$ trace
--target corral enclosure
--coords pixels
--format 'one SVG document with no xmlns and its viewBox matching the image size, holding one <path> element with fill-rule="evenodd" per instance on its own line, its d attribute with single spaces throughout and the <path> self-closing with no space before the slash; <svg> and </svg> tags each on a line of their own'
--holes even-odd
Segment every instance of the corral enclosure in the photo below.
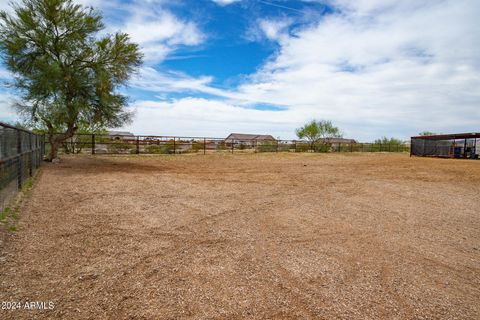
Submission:
<svg viewBox="0 0 480 320">
<path fill-rule="evenodd" d="M 342 154 L 284 153 L 280 154 L 225 154 L 170 156 L 66 156 L 61 163 L 45 165 L 28 202 L 24 206 L 18 230 L 1 249 L 0 301 L 30 300 L 55 302 L 55 309 L 44 311 L 1 311 L 1 319 L 53 318 L 76 319 L 222 319 L 226 318 L 321 319 L 478 319 L 480 295 L 480 225 L 479 214 L 480 192 L 480 167 L 477 162 L 408 157 L 404 154 Z"/>
</svg>

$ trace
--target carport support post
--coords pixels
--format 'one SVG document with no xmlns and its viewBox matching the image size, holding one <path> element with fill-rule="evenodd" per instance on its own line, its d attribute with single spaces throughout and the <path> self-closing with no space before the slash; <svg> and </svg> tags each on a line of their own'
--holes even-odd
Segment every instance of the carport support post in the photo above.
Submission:
<svg viewBox="0 0 480 320">
<path fill-rule="evenodd" d="M 464 141 L 464 147 L 463 154 L 464 152 L 463 157 L 466 158 L 467 156 L 466 150 L 467 148 L 467 138 L 465 138 Z"/>
<path fill-rule="evenodd" d="M 232 139 L 231 151 L 233 155 L 234 152 L 234 139 Z"/>
<path fill-rule="evenodd" d="M 92 134 L 91 143 L 92 147 L 91 145 L 92 150 L 91 148 L 91 154 L 94 155 L 95 155 L 95 134 Z"/>
</svg>

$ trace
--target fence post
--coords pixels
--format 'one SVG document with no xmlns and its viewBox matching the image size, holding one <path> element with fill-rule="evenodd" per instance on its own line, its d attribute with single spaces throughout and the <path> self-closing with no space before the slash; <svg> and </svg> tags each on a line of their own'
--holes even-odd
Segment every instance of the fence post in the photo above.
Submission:
<svg viewBox="0 0 480 320">
<path fill-rule="evenodd" d="M 136 154 L 139 154 L 140 153 L 139 146 L 139 136 L 137 136 L 136 139 Z"/>
<path fill-rule="evenodd" d="M 95 141 L 95 134 L 92 134 L 91 143 L 92 144 L 91 149 L 91 154 L 94 155 L 95 155 L 95 148 L 96 150 Z"/>
<path fill-rule="evenodd" d="M 32 177 L 33 169 L 32 170 L 33 160 L 33 152 L 32 139 L 33 137 L 31 133 L 29 133 L 29 150 L 28 154 L 29 160 L 28 158 L 29 164 L 29 176 Z"/>
<path fill-rule="evenodd" d="M 175 156 L 176 152 L 176 137 L 174 137 L 173 140 L 173 150 L 174 148 L 173 152 L 174 151 L 173 153 Z"/>
<path fill-rule="evenodd" d="M 206 152 L 206 138 L 204 138 L 203 149 L 204 152 L 203 152 L 205 156 Z"/>
<path fill-rule="evenodd" d="M 295 139 L 294 144 L 294 152 L 297 152 L 297 143 Z"/>
<path fill-rule="evenodd" d="M 276 141 L 276 151 L 278 154 L 278 147 L 279 143 L 277 139 Z"/>
<path fill-rule="evenodd" d="M 341 152 L 341 142 L 339 142 L 338 147 L 338 151 Z"/>
<path fill-rule="evenodd" d="M 21 132 L 18 130 L 16 130 L 17 136 L 17 184 L 18 190 L 20 190 L 22 186 L 22 157 L 21 152 L 22 154 L 21 136 Z"/>
<path fill-rule="evenodd" d="M 232 139 L 232 144 L 231 151 L 233 155 L 234 152 L 234 139 Z"/>
<path fill-rule="evenodd" d="M 45 154 L 45 133 L 42 137 L 41 152 L 41 160 L 43 161 Z"/>
</svg>

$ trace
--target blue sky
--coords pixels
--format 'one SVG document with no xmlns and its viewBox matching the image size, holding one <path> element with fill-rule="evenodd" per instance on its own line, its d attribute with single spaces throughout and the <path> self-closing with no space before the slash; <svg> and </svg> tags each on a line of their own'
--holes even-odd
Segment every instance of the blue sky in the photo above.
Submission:
<svg viewBox="0 0 480 320">
<path fill-rule="evenodd" d="M 129 33 L 145 54 L 145 64 L 123 91 L 131 97 L 131 109 L 135 111 L 134 123 L 123 128 L 137 134 L 226 136 L 231 132 L 266 133 L 283 138 L 294 138 L 294 129 L 311 119 L 330 119 L 349 137 L 366 142 L 382 136 L 392 136 L 404 139 L 425 130 L 444 133 L 480 131 L 480 28 L 477 20 L 480 15 L 480 2 L 472 0 L 457 1 L 439 0 L 412 1 L 372 0 L 308 0 L 303 1 L 273 0 L 128 0 L 77 0 L 82 4 L 95 7 L 103 13 L 107 33 L 121 31 Z M 3 87 L 0 91 L 0 119 L 12 121 L 16 116 L 9 106 L 15 98 L 15 93 Z M 7 79 L 11 76 L 0 68 L 0 78 Z M 8 9 L 7 4 L 0 0 L 0 9 Z"/>
</svg>

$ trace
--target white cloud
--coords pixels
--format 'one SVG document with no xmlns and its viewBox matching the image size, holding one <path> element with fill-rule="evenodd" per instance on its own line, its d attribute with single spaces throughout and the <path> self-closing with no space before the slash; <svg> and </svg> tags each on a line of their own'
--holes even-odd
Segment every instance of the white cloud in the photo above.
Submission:
<svg viewBox="0 0 480 320">
<path fill-rule="evenodd" d="M 1 65 L 0 68 L 0 81 L 4 80 L 8 80 L 11 79 L 12 76 L 10 72 L 2 67 Z"/>
<path fill-rule="evenodd" d="M 135 124 L 123 128 L 139 134 L 164 134 L 184 136 L 198 136 L 223 137 L 232 132 L 278 133 L 280 135 L 286 135 L 285 129 L 295 123 L 295 115 L 291 118 L 281 113 L 272 111 L 263 111 L 252 109 L 247 109 L 219 100 L 200 98 L 183 98 L 176 100 L 159 102 L 155 101 L 140 101 L 135 103 L 136 115 Z M 268 128 L 262 126 L 267 118 L 269 123 Z"/>
<path fill-rule="evenodd" d="M 226 90 L 215 88 L 210 85 L 213 79 L 211 76 L 191 77 L 183 73 L 172 71 L 164 72 L 160 72 L 151 67 L 144 67 L 140 69 L 139 74 L 132 80 L 131 85 L 134 87 L 145 90 L 161 93 L 183 92 L 198 93 L 205 93 L 225 98 L 235 99 L 239 99 L 241 98 L 239 94 L 235 92 L 230 92 Z"/>
<path fill-rule="evenodd" d="M 212 1 L 221 6 L 229 5 L 234 3 L 237 2 L 242 1 L 240 0 L 212 0 Z"/>
<path fill-rule="evenodd" d="M 132 41 L 139 44 L 141 49 L 144 54 L 144 59 L 147 64 L 152 65 L 162 62 L 166 57 L 174 52 L 181 46 L 195 46 L 201 44 L 206 38 L 205 34 L 201 31 L 195 22 L 186 20 L 179 17 L 167 9 L 168 0 L 135 0 L 131 3 L 123 3 L 118 0 L 107 1 L 95 0 L 80 0 L 80 4 L 92 6 L 103 11 L 104 16 L 111 19 L 107 25 L 107 29 L 104 33 L 113 33 L 117 31 L 125 32 L 131 36 Z"/>
<path fill-rule="evenodd" d="M 0 121 L 3 122 L 7 122 L 12 123 L 18 120 L 18 117 L 13 107 L 12 107 L 15 101 L 15 97 L 11 94 L 3 92 L 0 92 Z"/>
<path fill-rule="evenodd" d="M 279 18 L 277 19 L 259 19 L 253 23 L 250 27 L 246 32 L 245 38 L 250 41 L 260 41 L 265 38 L 272 41 L 279 41 L 282 36 L 288 36 L 288 28 L 293 21 L 292 19 L 288 18 Z"/>
<path fill-rule="evenodd" d="M 1 0 L 0 3 L 0 11 L 5 11 L 10 14 L 13 13 L 13 9 L 11 5 L 11 3 L 17 3 L 20 1 L 13 1 Z"/>
<path fill-rule="evenodd" d="M 260 21 L 260 27 L 263 32 L 264 32 L 268 39 L 273 40 L 279 40 L 281 35 L 289 25 L 290 25 L 291 21 L 290 19 L 285 19 L 281 20 L 264 20 Z"/>
<path fill-rule="evenodd" d="M 150 64 L 158 63 L 162 61 L 180 46 L 193 46 L 198 45 L 204 41 L 205 36 L 199 29 L 194 22 L 182 20 L 167 10 L 155 7 L 146 7 L 138 8 L 137 6 L 125 20 L 124 24 L 117 28 L 129 34 L 134 42 L 139 44 L 145 56 L 145 61 Z"/>
</svg>

